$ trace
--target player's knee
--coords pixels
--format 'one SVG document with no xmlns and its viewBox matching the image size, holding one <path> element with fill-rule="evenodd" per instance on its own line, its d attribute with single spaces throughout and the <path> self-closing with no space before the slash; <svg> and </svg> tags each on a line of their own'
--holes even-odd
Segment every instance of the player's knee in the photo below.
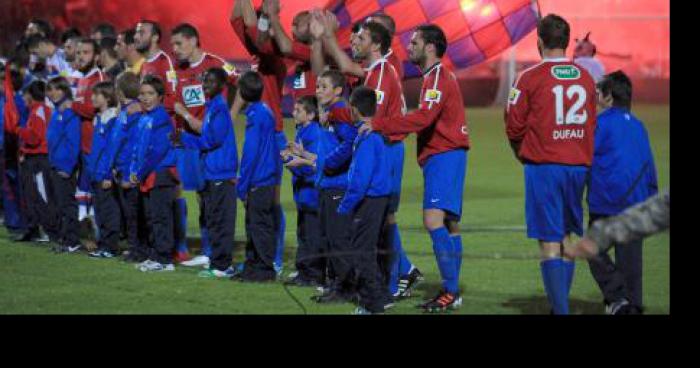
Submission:
<svg viewBox="0 0 700 368">
<path fill-rule="evenodd" d="M 425 228 L 431 231 L 445 226 L 445 221 L 443 212 L 439 210 L 434 210 L 425 210 L 423 216 L 424 224 Z"/>
<path fill-rule="evenodd" d="M 540 241 L 540 245 L 541 259 L 544 260 L 559 258 L 562 256 L 561 249 L 561 243 Z"/>
<path fill-rule="evenodd" d="M 386 218 L 386 220 L 387 224 L 391 225 L 396 224 L 396 215 L 393 213 L 389 213 Z"/>
</svg>

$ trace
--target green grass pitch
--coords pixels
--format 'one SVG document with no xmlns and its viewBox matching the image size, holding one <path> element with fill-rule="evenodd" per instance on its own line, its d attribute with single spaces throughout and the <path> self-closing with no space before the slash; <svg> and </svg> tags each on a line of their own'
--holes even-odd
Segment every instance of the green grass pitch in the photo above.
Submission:
<svg viewBox="0 0 700 368">
<path fill-rule="evenodd" d="M 44 245 L 12 243 L 4 229 L 0 231 L 0 314 L 267 314 L 349 314 L 353 308 L 351 304 L 320 306 L 309 300 L 315 290 L 292 287 L 286 290 L 280 282 L 261 285 L 243 284 L 226 280 L 199 279 L 195 270 L 179 267 L 172 273 L 144 274 L 122 261 L 89 259 L 85 254 L 54 255 Z M 537 243 L 526 238 L 524 223 L 524 184 L 521 166 L 513 157 L 505 137 L 501 108 L 472 108 L 467 110 L 473 148 L 469 154 L 467 177 L 464 193 L 464 214 L 461 225 L 464 242 L 464 255 L 460 283 L 464 299 L 464 307 L 453 313 L 470 314 L 545 314 L 549 311 L 540 276 Z M 407 146 L 401 206 L 398 219 L 404 246 L 410 258 L 425 274 L 427 280 L 417 287 L 416 296 L 400 303 L 386 314 L 420 313 L 414 306 L 425 297 L 431 296 L 439 287 L 439 276 L 429 237 L 422 227 L 422 176 L 416 162 L 415 138 L 410 136 Z M 644 299 L 648 314 L 668 314 L 670 310 L 670 289 L 669 232 L 646 239 L 644 250 Z M 661 188 L 669 187 L 669 106 L 636 106 L 634 112 L 646 123 L 654 150 Z M 578 260 L 570 301 L 572 314 L 602 314 L 602 297 L 585 263 Z M 285 275 L 294 268 L 296 214 L 291 194 L 290 174 L 286 172 L 284 177 L 282 198 L 287 219 Z M 234 262 L 243 260 L 244 214 L 239 202 Z M 190 211 L 188 236 L 198 238 L 197 207 L 194 195 L 187 193 Z M 244 126 L 239 122 L 236 129 L 240 150 Z M 293 138 L 293 125 L 288 121 L 287 136 Z"/>
</svg>

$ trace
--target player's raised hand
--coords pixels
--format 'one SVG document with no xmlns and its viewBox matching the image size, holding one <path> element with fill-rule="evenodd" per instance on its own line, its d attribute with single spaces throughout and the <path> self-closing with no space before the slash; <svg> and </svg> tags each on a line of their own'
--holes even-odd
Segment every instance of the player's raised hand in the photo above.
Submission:
<svg viewBox="0 0 700 368">
<path fill-rule="evenodd" d="M 315 10 L 311 17 L 310 26 L 310 32 L 313 39 L 318 39 L 322 38 L 325 32 L 325 28 L 321 17 L 319 12 Z"/>
</svg>

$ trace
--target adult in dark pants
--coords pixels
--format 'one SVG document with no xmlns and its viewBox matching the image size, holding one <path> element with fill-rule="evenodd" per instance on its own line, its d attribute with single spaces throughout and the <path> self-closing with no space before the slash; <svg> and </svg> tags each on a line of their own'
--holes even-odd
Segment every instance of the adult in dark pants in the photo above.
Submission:
<svg viewBox="0 0 700 368">
<path fill-rule="evenodd" d="M 127 242 L 129 246 L 128 254 L 124 257 L 124 261 L 140 263 L 147 259 L 148 240 L 147 221 L 143 201 L 143 197 L 140 193 L 139 188 L 129 182 L 130 165 L 137 136 L 139 122 L 142 110 L 138 100 L 140 79 L 135 73 L 125 72 L 116 79 L 116 93 L 122 107 L 110 139 L 109 149 L 106 154 L 115 172 L 115 181 L 119 186 L 119 200 L 120 208 L 127 235 Z"/>
<path fill-rule="evenodd" d="M 140 118 L 136 142 L 130 172 L 130 180 L 132 184 L 138 184 L 145 198 L 149 226 L 151 230 L 153 246 L 148 259 L 140 264 L 137 268 L 143 272 L 151 272 L 174 271 L 173 257 L 174 241 L 174 216 L 176 189 L 179 183 L 177 172 L 175 167 L 176 161 L 174 150 L 168 138 L 174 130 L 174 124 L 163 106 L 163 100 L 165 93 L 165 85 L 159 77 L 149 75 L 144 78 L 140 88 L 139 99 L 145 111 Z"/>
<path fill-rule="evenodd" d="M 631 113 L 632 85 L 628 77 L 620 70 L 604 76 L 597 85 L 599 106 L 603 112 L 598 115 L 595 136 L 594 156 L 589 180 L 588 199 L 590 218 L 589 226 L 595 221 L 620 214 L 627 208 L 644 201 L 658 192 L 656 171 L 647 131 L 642 123 Z M 615 244 L 615 263 L 606 252 L 588 261 L 591 271 L 603 294 L 607 314 L 637 314 L 643 312 L 642 285 L 642 240 L 637 240 L 624 245 Z"/>
<path fill-rule="evenodd" d="M 247 72 L 239 78 L 237 95 L 249 105 L 246 111 L 247 122 L 237 190 L 238 198 L 244 202 L 246 210 L 246 231 L 247 237 L 245 266 L 243 272 L 236 277 L 244 281 L 270 281 L 276 278 L 274 263 L 276 246 L 275 209 L 275 186 L 280 184 L 278 173 L 282 166 L 279 149 L 277 148 L 274 115 L 268 106 L 261 102 L 263 83 L 259 74 L 255 72 Z"/>
<path fill-rule="evenodd" d="M 211 239 L 212 249 L 209 268 L 199 273 L 199 277 L 220 278 L 233 276 L 234 272 L 232 265 L 232 251 L 235 233 L 236 213 L 236 177 L 238 165 L 237 148 L 233 123 L 223 91 L 229 77 L 225 70 L 217 67 L 208 69 L 204 76 L 203 87 L 207 100 L 205 104 L 204 117 L 201 121 L 191 114 L 183 105 L 175 104 L 176 113 L 182 117 L 193 131 L 199 133 L 199 136 L 183 131 L 177 131 L 172 138 L 174 145 L 198 151 L 202 157 L 205 185 L 201 193 L 205 219 Z"/>
<path fill-rule="evenodd" d="M 26 208 L 27 230 L 26 236 L 16 239 L 27 241 L 34 240 L 47 241 L 51 239 L 55 241 L 59 238 L 58 227 L 58 215 L 56 211 L 55 197 L 50 179 L 50 168 L 47 155 L 46 131 L 49 120 L 52 114 L 52 110 L 45 102 L 45 95 L 46 83 L 42 81 L 33 81 L 24 92 L 24 97 L 30 109 L 30 114 L 25 127 L 16 126 L 8 127 L 19 138 L 20 144 L 20 175 Z M 40 237 L 40 225 L 49 236 Z"/>
<path fill-rule="evenodd" d="M 79 239 L 78 205 L 75 195 L 77 180 L 77 168 L 80 155 L 81 137 L 81 118 L 71 109 L 72 97 L 71 86 L 64 77 L 57 77 L 49 81 L 47 88 L 47 95 L 56 108 L 52 115 L 47 131 L 48 156 L 52 171 L 52 181 L 61 217 L 60 236 L 58 244 L 53 250 L 58 253 L 75 252 L 82 248 Z"/>
<path fill-rule="evenodd" d="M 92 101 L 97 113 L 94 119 L 93 142 L 91 151 L 87 158 L 87 162 L 91 185 L 95 196 L 95 209 L 98 222 L 100 236 L 98 240 L 98 249 L 88 255 L 95 258 L 113 258 L 119 254 L 119 241 L 121 226 L 121 214 L 119 204 L 119 194 L 113 180 L 112 165 L 113 161 L 109 155 L 111 145 L 112 132 L 116 124 L 119 112 L 117 108 L 118 103 L 113 82 L 101 82 L 93 86 Z"/>
</svg>

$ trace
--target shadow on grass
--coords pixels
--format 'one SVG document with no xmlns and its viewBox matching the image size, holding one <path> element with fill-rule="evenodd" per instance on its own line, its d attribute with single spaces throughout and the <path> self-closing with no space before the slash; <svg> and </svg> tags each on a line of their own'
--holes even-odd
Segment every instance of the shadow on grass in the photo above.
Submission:
<svg viewBox="0 0 700 368">
<path fill-rule="evenodd" d="M 512 298 L 501 304 L 505 307 L 518 310 L 518 314 L 535 315 L 550 314 L 550 306 L 547 297 L 543 295 L 532 296 L 528 296 Z M 603 313 L 603 307 L 601 303 L 594 302 L 573 298 L 569 298 L 569 304 L 570 314 L 575 315 L 598 315 Z"/>
<path fill-rule="evenodd" d="M 545 295 L 533 295 L 531 296 L 523 296 L 510 298 L 500 304 L 504 307 L 514 310 L 512 314 L 533 315 L 546 315 L 550 314 L 550 307 L 548 299 Z M 600 315 L 603 311 L 602 303 L 573 298 L 569 298 L 570 315 Z M 433 297 L 438 293 L 442 286 L 440 282 L 433 282 L 425 281 L 416 286 L 415 290 L 419 292 L 421 298 L 425 299 Z M 460 289 L 464 291 L 464 285 L 460 285 Z M 465 293 L 464 298 L 470 298 Z"/>
</svg>

